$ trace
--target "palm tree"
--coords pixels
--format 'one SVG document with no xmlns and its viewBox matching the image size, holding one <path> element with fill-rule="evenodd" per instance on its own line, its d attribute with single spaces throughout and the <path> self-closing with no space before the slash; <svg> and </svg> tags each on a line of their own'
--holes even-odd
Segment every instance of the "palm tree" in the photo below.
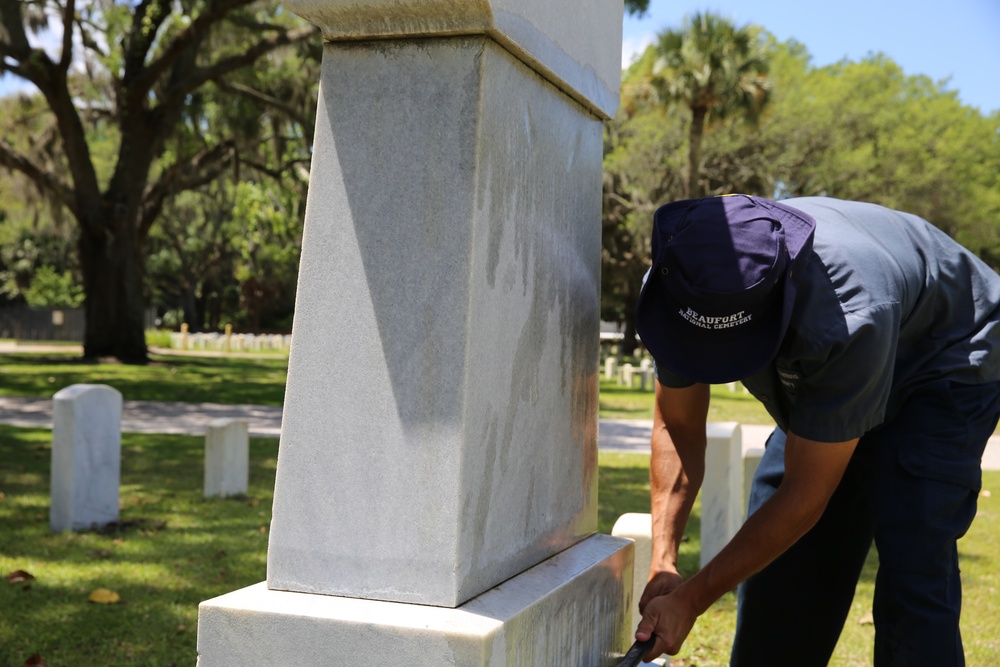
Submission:
<svg viewBox="0 0 1000 667">
<path fill-rule="evenodd" d="M 700 177 L 701 141 L 708 120 L 720 120 L 733 114 L 739 114 L 751 121 L 755 120 L 767 102 L 769 94 L 768 63 L 764 56 L 758 28 L 749 25 L 738 28 L 726 19 L 707 12 L 688 16 L 680 30 L 669 29 L 661 33 L 652 49 L 656 56 L 650 67 L 650 84 L 661 102 L 679 102 L 690 108 L 688 196 L 693 198 L 702 196 Z"/>
</svg>

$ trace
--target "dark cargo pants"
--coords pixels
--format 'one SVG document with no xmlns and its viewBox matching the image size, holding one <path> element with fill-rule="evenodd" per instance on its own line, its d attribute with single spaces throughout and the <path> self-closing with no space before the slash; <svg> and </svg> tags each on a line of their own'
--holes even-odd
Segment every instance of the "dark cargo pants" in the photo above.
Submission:
<svg viewBox="0 0 1000 667">
<path fill-rule="evenodd" d="M 1000 408 L 1000 385 L 974 386 L 940 382 L 915 391 L 892 420 L 862 437 L 843 479 L 818 524 L 783 555 L 739 587 L 737 628 L 731 661 L 733 667 L 818 667 L 828 663 L 851 605 L 857 581 L 873 539 L 880 557 L 873 606 L 876 667 L 927 666 L 948 667 L 965 665 L 959 626 L 961 592 L 956 541 L 966 532 L 975 515 L 981 483 L 981 459 L 987 440 L 994 430 Z M 749 510 L 750 514 L 772 495 L 783 477 L 785 434 L 777 429 L 769 439 L 751 491 Z"/>
</svg>

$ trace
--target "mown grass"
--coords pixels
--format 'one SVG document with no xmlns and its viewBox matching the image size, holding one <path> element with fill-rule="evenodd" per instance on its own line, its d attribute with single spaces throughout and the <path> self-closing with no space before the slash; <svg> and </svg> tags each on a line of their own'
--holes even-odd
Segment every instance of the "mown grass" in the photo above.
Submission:
<svg viewBox="0 0 1000 667">
<path fill-rule="evenodd" d="M 0 396 L 49 397 L 61 388 L 77 383 L 106 384 L 121 392 L 125 400 L 148 400 L 250 404 L 280 406 L 283 401 L 287 369 L 287 358 L 270 355 L 249 358 L 224 356 L 208 357 L 176 355 L 151 355 L 151 363 L 144 365 L 86 362 L 76 353 L 41 352 L 0 354 Z"/>
<path fill-rule="evenodd" d="M 640 419 L 649 420 L 653 418 L 654 392 L 621 386 L 614 380 L 606 380 L 602 375 L 600 382 L 599 405 L 599 414 L 601 418 L 612 419 Z M 714 385 L 711 389 L 711 400 L 708 419 L 714 422 L 735 421 L 747 424 L 768 424 L 774 422 L 761 404 L 737 383 L 736 390 L 730 390 L 726 385 Z"/>
<path fill-rule="evenodd" d="M 202 497 L 203 439 L 199 437 L 123 434 L 120 529 L 111 532 L 51 533 L 48 522 L 50 431 L 0 426 L 0 577 L 20 569 L 36 578 L 16 583 L 0 582 L 0 666 L 20 665 L 37 652 L 49 667 L 142 665 L 147 666 L 192 665 L 195 659 L 197 603 L 263 580 L 277 448 L 275 439 L 251 440 L 250 489 L 245 497 L 207 500 Z M 983 497 L 977 522 L 961 544 L 966 603 L 963 627 L 970 666 L 1000 664 L 1000 612 L 995 603 L 1000 582 L 1000 507 L 997 498 Z M 648 455 L 604 453 L 600 455 L 599 531 L 607 534 L 621 513 L 648 511 Z M 726 665 L 735 619 L 735 597 L 729 593 L 701 618 L 674 664 L 679 667 Z M 876 559 L 873 554 L 859 585 L 855 605 L 832 665 L 869 665 L 873 627 L 862 622 L 870 605 Z M 690 576 L 698 567 L 700 507 L 697 503 L 681 551 L 681 570 Z M 88 594 L 96 588 L 110 588 L 122 597 L 118 604 L 104 605 L 87 602 Z M 1000 489 L 1000 472 L 986 472 L 986 488 Z"/>
</svg>

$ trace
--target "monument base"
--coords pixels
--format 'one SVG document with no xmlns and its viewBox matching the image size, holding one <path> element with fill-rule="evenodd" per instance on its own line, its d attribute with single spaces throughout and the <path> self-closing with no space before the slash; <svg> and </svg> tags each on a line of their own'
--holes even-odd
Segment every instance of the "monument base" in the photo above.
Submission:
<svg viewBox="0 0 1000 667">
<path fill-rule="evenodd" d="M 387 664 L 403 664 L 413 667 L 538 666 L 601 667 L 614 664 L 631 643 L 633 548 L 631 540 L 595 534 L 456 608 L 449 608 L 270 590 L 264 582 L 206 601 L 199 606 L 197 667 L 250 667 L 256 665 L 350 665 L 354 667 L 382 667 Z"/>
</svg>

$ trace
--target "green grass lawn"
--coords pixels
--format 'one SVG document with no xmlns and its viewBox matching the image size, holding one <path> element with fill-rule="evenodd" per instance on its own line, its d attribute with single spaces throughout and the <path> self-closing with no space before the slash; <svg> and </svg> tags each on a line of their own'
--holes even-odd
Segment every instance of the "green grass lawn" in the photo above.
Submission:
<svg viewBox="0 0 1000 667">
<path fill-rule="evenodd" d="M 84 362 L 77 353 L 43 352 L 0 354 L 0 396 L 49 397 L 61 388 L 78 383 L 106 384 L 120 391 L 126 400 L 150 400 L 250 404 L 280 406 L 283 400 L 288 358 L 268 354 L 250 358 L 224 356 L 208 357 L 173 355 L 152 355 L 149 365 L 139 365 Z"/>
<path fill-rule="evenodd" d="M 601 418 L 621 419 L 644 419 L 649 420 L 653 419 L 654 396 L 653 391 L 642 391 L 617 385 L 616 381 L 603 379 L 603 374 L 600 381 L 599 406 L 599 414 Z M 748 424 L 768 424 L 774 422 L 759 402 L 739 385 L 733 392 L 724 385 L 714 385 L 711 389 L 711 400 L 708 420 L 715 422 L 735 421 Z"/>
<path fill-rule="evenodd" d="M 189 665 L 194 664 L 198 602 L 263 580 L 278 441 L 271 439 L 251 440 L 250 493 L 240 498 L 207 500 L 202 497 L 203 439 L 199 437 L 123 434 L 119 528 L 115 531 L 53 534 L 48 528 L 50 431 L 0 426 L 0 577 L 21 569 L 35 578 L 11 583 L 0 581 L 0 666 L 20 665 L 37 652 L 49 667 L 84 665 Z M 961 546 L 966 601 L 963 628 L 970 665 L 1000 665 L 1000 610 L 995 603 L 1000 576 L 1000 495 L 981 499 L 979 517 Z M 648 455 L 604 453 L 600 455 L 599 531 L 607 533 L 623 512 L 648 512 Z M 675 663 L 677 667 L 725 665 L 734 625 L 735 597 L 728 594 L 702 617 Z M 869 665 L 873 626 L 862 621 L 870 606 L 875 562 L 873 555 L 863 577 L 833 665 Z M 698 562 L 699 508 L 697 504 L 681 552 L 681 568 L 687 575 L 695 572 Z M 88 602 L 89 593 L 101 587 L 118 593 L 121 602 L 105 605 Z M 1000 491 L 1000 472 L 986 472 L 985 487 Z"/>
</svg>

